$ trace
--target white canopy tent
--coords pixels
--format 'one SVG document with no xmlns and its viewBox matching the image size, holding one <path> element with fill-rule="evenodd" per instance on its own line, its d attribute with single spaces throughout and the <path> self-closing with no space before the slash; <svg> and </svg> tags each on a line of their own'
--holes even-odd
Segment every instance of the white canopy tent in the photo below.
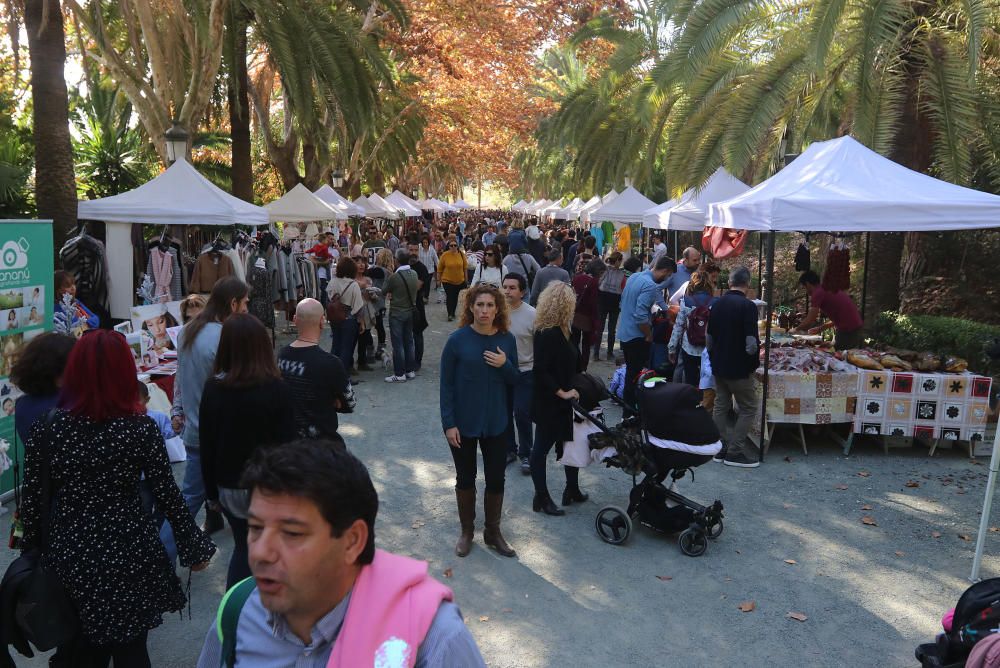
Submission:
<svg viewBox="0 0 1000 668">
<path fill-rule="evenodd" d="M 405 217 L 420 217 L 422 213 L 418 205 L 397 190 L 384 198 L 386 203 L 401 211 Z"/>
<path fill-rule="evenodd" d="M 353 201 L 353 204 L 364 211 L 363 216 L 369 218 L 380 218 L 385 217 L 385 212 L 380 208 L 371 203 L 364 195 L 361 195 Z"/>
<path fill-rule="evenodd" d="M 377 193 L 373 193 L 368 196 L 368 201 L 377 208 L 382 210 L 385 213 L 380 217 L 394 219 L 402 218 L 403 216 L 402 212 L 396 207 L 390 204 Z"/>
<path fill-rule="evenodd" d="M 1000 197 L 942 181 L 908 169 L 875 153 L 852 138 L 846 137 L 814 143 L 793 162 L 765 182 L 728 200 L 710 205 L 708 223 L 720 227 L 766 231 L 882 232 L 919 232 L 965 230 L 1000 227 Z M 1000 432 L 995 433 L 991 460 L 970 580 L 978 580 L 997 476 L 1000 471 Z M 773 286 L 773 233 L 768 245 L 768 284 Z M 768 352 L 765 348 L 765 389 Z M 770 322 L 768 318 L 767 339 L 770 335 Z"/>
<path fill-rule="evenodd" d="M 627 224 L 642 223 L 642 215 L 656 204 L 648 199 L 633 187 L 629 186 L 621 193 L 590 214 L 591 221 L 610 221 L 619 226 Z"/>
<path fill-rule="evenodd" d="M 555 211 L 552 215 L 553 218 L 559 220 L 575 219 L 578 214 L 579 210 L 583 208 L 584 203 L 578 196 L 572 200 L 565 207 Z"/>
<path fill-rule="evenodd" d="M 113 318 L 128 319 L 133 305 L 133 270 L 134 260 L 130 224 L 226 226 L 241 225 L 257 226 L 270 224 L 266 209 L 235 197 L 218 188 L 182 158 L 152 180 L 128 192 L 102 199 L 79 201 L 77 214 L 79 219 L 100 220 L 106 223 L 106 245 L 110 286 L 110 311 Z"/>
<path fill-rule="evenodd" d="M 347 218 L 345 214 L 315 195 L 304 184 L 299 183 L 281 197 L 265 205 L 271 222 L 281 221 L 291 223 L 337 220 L 343 220 Z"/>
<path fill-rule="evenodd" d="M 548 205 L 539 210 L 538 215 L 545 218 L 553 218 L 555 213 L 564 207 L 561 199 L 552 202 Z"/>
<path fill-rule="evenodd" d="M 347 217 L 354 216 L 363 216 L 364 212 L 361 208 L 356 206 L 348 200 L 335 191 L 331 186 L 324 184 L 313 194 L 339 211 L 343 212 Z"/>
<path fill-rule="evenodd" d="M 518 212 L 522 212 L 527 205 L 527 203 L 522 199 L 521 199 L 511 207 L 511 211 Z"/>
<path fill-rule="evenodd" d="M 585 223 L 590 223 L 590 213 L 602 206 L 602 202 L 600 196 L 596 195 L 587 200 L 577 213 L 577 219 Z"/>
<path fill-rule="evenodd" d="M 462 210 L 470 209 L 475 208 L 466 202 L 462 199 L 458 199 L 451 205 L 457 209 Z"/>
<path fill-rule="evenodd" d="M 710 205 L 708 225 L 756 231 L 894 232 L 946 231 L 1000 227 L 1000 196 L 957 186 L 908 169 L 872 151 L 852 138 L 846 137 L 812 144 L 793 162 L 766 181 L 738 196 Z"/>
<path fill-rule="evenodd" d="M 724 168 L 720 167 L 709 178 L 701 188 L 692 188 L 678 198 L 652 208 L 643 215 L 643 226 L 665 230 L 693 231 L 702 232 L 708 218 L 708 209 L 710 204 L 727 200 L 747 191 L 751 188 L 728 173 Z"/>
<path fill-rule="evenodd" d="M 527 206 L 524 211 L 527 215 L 539 215 L 540 211 L 551 204 L 553 201 L 543 198 L 532 203 Z"/>
<path fill-rule="evenodd" d="M 428 198 L 423 200 L 420 200 L 418 204 L 422 210 L 428 210 L 436 212 L 444 212 L 448 211 L 448 206 L 445 204 L 433 198 Z"/>
</svg>

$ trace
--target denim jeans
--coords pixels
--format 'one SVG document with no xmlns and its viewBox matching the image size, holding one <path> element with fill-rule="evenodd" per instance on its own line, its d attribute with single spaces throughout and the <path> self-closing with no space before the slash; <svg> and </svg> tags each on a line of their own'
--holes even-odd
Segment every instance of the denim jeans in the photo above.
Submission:
<svg viewBox="0 0 1000 668">
<path fill-rule="evenodd" d="M 414 370 L 419 371 L 422 365 L 422 360 L 424 352 L 424 340 L 423 331 L 418 332 L 414 330 L 413 334 L 414 348 Z"/>
<path fill-rule="evenodd" d="M 197 516 L 206 500 L 206 495 L 200 462 L 200 447 L 185 445 L 186 457 L 185 470 L 182 488 L 182 494 L 186 506 L 193 517 Z M 160 539 L 166 550 L 171 563 L 175 562 L 177 555 L 177 550 L 173 533 L 169 521 L 164 521 L 160 529 Z"/>
<path fill-rule="evenodd" d="M 535 439 L 529 457 L 530 470 L 536 495 L 549 496 L 546 477 L 546 460 L 548 454 L 557 442 L 556 435 L 540 425 L 536 430 Z M 576 483 L 578 471 L 575 467 L 564 466 L 565 473 L 568 485 Z"/>
<path fill-rule="evenodd" d="M 461 436 L 461 448 L 449 447 L 456 467 L 456 490 L 474 489 L 477 475 L 477 445 L 482 454 L 486 493 L 504 494 L 505 485 L 506 446 L 503 434 L 495 436 L 481 437 Z"/>
<path fill-rule="evenodd" d="M 229 506 L 224 500 L 220 503 L 222 511 L 232 530 L 234 542 L 227 573 L 227 590 L 239 582 L 252 575 L 248 563 L 248 521 L 241 509 Z"/>
<path fill-rule="evenodd" d="M 520 371 L 520 376 L 517 382 L 508 389 L 508 404 L 513 417 L 507 428 L 506 435 L 509 452 L 514 453 L 520 458 L 525 458 L 529 457 L 533 444 L 533 424 L 531 420 L 531 413 L 533 398 L 533 370 Z M 515 428 L 516 430 L 517 438 L 515 443 Z"/>
<path fill-rule="evenodd" d="M 390 336 L 393 352 L 394 376 L 402 376 L 409 372 L 414 372 L 416 367 L 415 358 L 415 349 L 413 327 L 413 310 L 403 312 L 390 312 L 389 316 Z"/>
<path fill-rule="evenodd" d="M 331 325 L 331 352 L 334 356 L 338 357 L 347 370 L 353 366 L 353 354 L 358 335 L 358 323 L 356 318 L 352 315 L 337 325 Z"/>
</svg>

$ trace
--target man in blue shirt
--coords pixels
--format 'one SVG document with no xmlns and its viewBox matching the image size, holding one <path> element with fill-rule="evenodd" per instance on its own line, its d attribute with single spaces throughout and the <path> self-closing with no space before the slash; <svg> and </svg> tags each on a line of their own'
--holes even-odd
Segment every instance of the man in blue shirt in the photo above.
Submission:
<svg viewBox="0 0 1000 668">
<path fill-rule="evenodd" d="M 681 288 L 684 284 L 690 280 L 691 275 L 697 268 L 701 261 L 701 254 L 695 247 L 688 247 L 684 249 L 681 262 L 677 262 L 676 271 L 667 281 L 665 287 L 668 298 Z"/>
<path fill-rule="evenodd" d="M 623 397 L 629 406 L 636 406 L 635 383 L 637 377 L 649 360 L 652 338 L 651 310 L 654 304 L 665 310 L 664 284 L 675 271 L 674 259 L 664 255 L 659 258 L 650 270 L 636 273 L 628 277 L 621 299 L 621 308 L 617 334 L 626 362 L 626 380 Z"/>
<path fill-rule="evenodd" d="M 489 246 L 494 243 L 497 235 L 496 234 L 494 226 L 490 225 L 487 232 L 482 236 L 482 240 L 485 246 Z"/>
</svg>

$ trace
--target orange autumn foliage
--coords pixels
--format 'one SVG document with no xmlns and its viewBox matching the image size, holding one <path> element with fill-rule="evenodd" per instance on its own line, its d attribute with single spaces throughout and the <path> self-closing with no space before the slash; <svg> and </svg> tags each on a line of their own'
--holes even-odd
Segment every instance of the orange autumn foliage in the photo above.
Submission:
<svg viewBox="0 0 1000 668">
<path fill-rule="evenodd" d="M 537 95 L 533 88 L 541 77 L 536 61 L 544 48 L 564 40 L 602 11 L 627 12 L 625 0 L 516 0 L 493 2 L 477 0 L 411 0 L 408 4 L 411 22 L 407 32 L 386 34 L 387 46 L 401 56 L 402 65 L 421 79 L 406 92 L 419 99 L 428 123 L 408 178 L 419 183 L 431 166 L 465 180 L 483 179 L 497 181 L 510 187 L 517 186 L 517 173 L 510 165 L 515 145 L 529 140 L 540 118 L 554 111 L 553 105 Z"/>
</svg>

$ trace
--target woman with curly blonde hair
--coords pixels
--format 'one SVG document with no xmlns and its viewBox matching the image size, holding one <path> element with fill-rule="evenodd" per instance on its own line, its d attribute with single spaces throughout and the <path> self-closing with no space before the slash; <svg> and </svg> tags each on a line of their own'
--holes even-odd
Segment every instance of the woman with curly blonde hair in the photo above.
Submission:
<svg viewBox="0 0 1000 668">
<path fill-rule="evenodd" d="M 441 355 L 440 388 L 440 406 L 442 425 L 456 468 L 456 495 L 462 533 L 454 551 L 462 558 L 469 553 L 473 539 L 476 501 L 477 447 L 482 451 L 486 492 L 484 501 L 485 519 L 484 542 L 503 556 L 512 557 L 516 554 L 499 531 L 504 491 L 507 443 L 506 432 L 510 418 L 507 400 L 508 389 L 520 378 L 515 337 L 508 331 L 506 301 L 497 288 L 483 283 L 466 290 L 460 327 L 449 336 Z"/>
<path fill-rule="evenodd" d="M 536 425 L 535 439 L 529 459 L 535 491 L 532 510 L 552 515 L 564 515 L 565 511 L 556 506 L 548 491 L 546 479 L 546 457 L 554 445 L 560 458 L 563 442 L 573 441 L 573 414 L 571 400 L 579 400 L 579 394 L 572 386 L 572 379 L 576 370 L 579 351 L 571 341 L 571 325 L 576 307 L 576 294 L 571 285 L 555 280 L 544 289 L 536 306 L 533 373 L 534 381 L 533 419 Z M 579 489 L 578 468 L 565 466 L 566 486 L 562 499 L 562 505 L 586 501 L 588 496 Z"/>
</svg>

